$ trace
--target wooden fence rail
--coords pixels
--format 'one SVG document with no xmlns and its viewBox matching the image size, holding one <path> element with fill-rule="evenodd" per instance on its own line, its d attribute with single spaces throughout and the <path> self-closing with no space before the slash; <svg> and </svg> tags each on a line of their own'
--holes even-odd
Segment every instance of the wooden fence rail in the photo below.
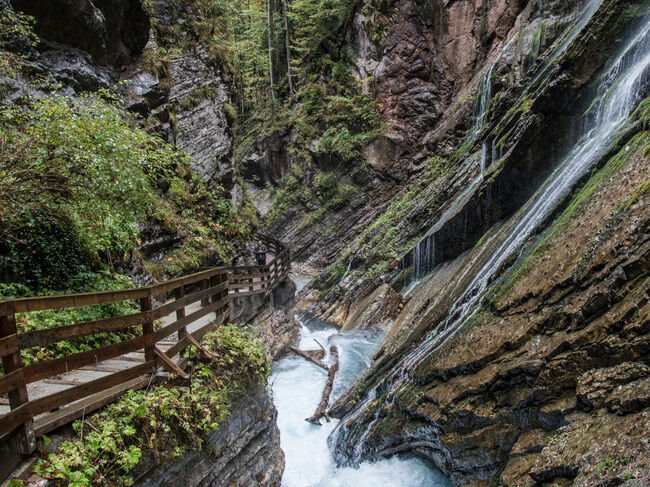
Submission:
<svg viewBox="0 0 650 487">
<path fill-rule="evenodd" d="M 279 241 L 263 235 L 258 235 L 274 257 L 268 264 L 261 266 L 216 267 L 202 270 L 194 274 L 134 289 L 67 295 L 36 297 L 0 301 L 0 353 L 4 374 L 0 376 L 0 397 L 7 396 L 10 408 L 8 413 L 0 416 L 0 440 L 19 453 L 28 454 L 35 450 L 36 437 L 77 418 L 115 399 L 127 390 L 147 386 L 159 368 L 184 377 L 184 372 L 174 358 L 188 346 L 193 345 L 208 331 L 228 319 L 230 298 L 258 294 L 269 294 L 288 273 L 290 265 L 290 252 Z M 121 301 L 137 303 L 133 314 L 51 328 L 18 333 L 15 314 L 44 310 L 55 310 Z M 139 350 L 144 350 L 144 361 L 133 366 L 43 397 L 29 399 L 27 385 L 87 366 L 94 366 L 103 361 L 120 357 Z M 49 345 L 63 341 L 122 330 L 141 330 L 136 337 L 98 348 L 28 365 L 23 364 L 21 350 Z M 186 327 L 215 312 L 215 319 L 191 332 Z M 175 312 L 175 320 L 156 330 L 154 322 Z M 164 352 L 157 344 L 177 333 L 179 338 Z M 154 297 L 165 299 L 170 293 L 174 299 L 154 308 Z M 186 307 L 200 301 L 202 306 L 186 315 Z"/>
</svg>

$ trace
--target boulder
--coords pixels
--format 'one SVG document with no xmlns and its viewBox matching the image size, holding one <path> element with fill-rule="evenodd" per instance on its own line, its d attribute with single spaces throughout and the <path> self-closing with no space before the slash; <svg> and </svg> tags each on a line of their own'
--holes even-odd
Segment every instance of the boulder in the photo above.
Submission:
<svg viewBox="0 0 650 487">
<path fill-rule="evenodd" d="M 35 31 L 44 40 L 67 45 L 89 53 L 95 63 L 113 66 L 120 69 L 141 53 L 149 38 L 150 20 L 141 0 L 51 0 L 47 1 L 11 0 L 13 7 L 36 18 Z"/>
</svg>

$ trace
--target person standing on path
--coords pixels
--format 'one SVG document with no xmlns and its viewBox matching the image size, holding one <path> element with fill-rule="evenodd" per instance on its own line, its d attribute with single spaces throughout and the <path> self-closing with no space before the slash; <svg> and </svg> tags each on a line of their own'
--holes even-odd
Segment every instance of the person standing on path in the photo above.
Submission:
<svg viewBox="0 0 650 487">
<path fill-rule="evenodd" d="M 266 255 L 268 251 L 267 247 L 264 245 L 262 241 L 258 241 L 258 245 L 255 247 L 254 251 L 256 260 L 258 265 L 266 265 Z"/>
</svg>

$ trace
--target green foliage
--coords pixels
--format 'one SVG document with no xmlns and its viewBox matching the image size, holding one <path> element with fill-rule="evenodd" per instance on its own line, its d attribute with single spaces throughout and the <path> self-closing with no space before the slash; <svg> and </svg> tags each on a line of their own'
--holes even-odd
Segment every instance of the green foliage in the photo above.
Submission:
<svg viewBox="0 0 650 487">
<path fill-rule="evenodd" d="M 164 384 L 148 390 L 130 391 L 118 401 L 106 407 L 100 412 L 74 423 L 76 438 L 60 444 L 55 452 L 40 460 L 34 471 L 43 477 L 66 480 L 70 485 L 85 486 L 99 484 L 124 486 L 133 484 L 133 473 L 142 457 L 159 461 L 178 456 L 189 450 L 198 450 L 206 447 L 205 440 L 208 434 L 217 429 L 228 416 L 232 403 L 248 384 L 262 384 L 271 370 L 261 345 L 253 336 L 253 331 L 248 327 L 227 325 L 206 336 L 205 343 L 208 350 L 218 358 L 209 364 L 197 364 L 191 375 L 191 387 L 176 387 Z"/>
<path fill-rule="evenodd" d="M 235 383 L 238 388 L 262 381 L 271 373 L 271 364 L 265 355 L 263 346 L 254 336 L 254 329 L 250 326 L 232 324 L 225 326 L 221 326 L 206 336 L 204 341 L 208 349 L 216 358 L 212 363 L 211 367 L 215 368 L 223 378 L 230 379 L 232 388 Z"/>
<path fill-rule="evenodd" d="M 613 464 L 613 459 L 609 458 L 604 461 L 598 464 L 596 469 L 597 471 L 601 476 L 606 474 L 607 471 L 611 468 Z"/>
<path fill-rule="evenodd" d="M 318 152 L 331 153 L 338 155 L 341 158 L 346 161 L 353 159 L 356 155 L 355 150 L 355 144 L 351 135 L 346 126 L 335 125 L 328 128 L 323 134 L 318 144 Z"/>
<path fill-rule="evenodd" d="M 640 121 L 644 130 L 650 129 L 650 97 L 646 97 L 639 105 L 635 111 L 633 115 L 634 118 Z"/>
<path fill-rule="evenodd" d="M 103 90 L 98 94 L 82 95 L 72 102 L 58 94 L 43 97 L 26 106 L 1 106 L 0 111 L 0 137 L 4 142 L 0 148 L 0 252 L 8 254 L 16 277 L 35 291 L 64 288 L 71 277 L 85 269 L 100 270 L 126 259 L 139 244 L 139 223 L 152 220 L 159 223 L 171 233 L 182 236 L 182 244 L 160 264 L 161 275 L 177 275 L 194 269 L 214 251 L 226 262 L 237 243 L 249 237 L 254 216 L 248 205 L 242 213 L 233 209 L 224 190 L 217 185 L 211 186 L 191 174 L 189 157 L 135 126 L 121 108 L 121 100 Z M 169 183 L 170 189 L 163 198 L 157 188 L 157 182 L 163 179 Z"/>
<path fill-rule="evenodd" d="M 137 233 L 137 221 L 153 208 L 155 199 L 148 177 L 153 178 L 162 173 L 167 159 L 172 153 L 158 140 L 133 127 L 123 118 L 115 100 L 106 101 L 95 95 L 82 96 L 73 104 L 59 94 L 38 99 L 29 107 L 3 107 L 0 113 L 0 135 L 5 140 L 0 153 L 0 219 L 6 232 L 2 240 L 11 250 L 22 245 L 28 247 L 28 252 L 46 251 L 44 269 L 54 268 L 59 254 L 67 264 L 71 252 L 85 255 L 87 264 L 107 254 L 121 255 L 134 246 Z M 38 234 L 40 224 L 58 236 L 69 235 L 69 239 L 57 238 L 50 243 L 61 248 L 48 248 L 48 243 Z M 38 269 L 25 279 L 32 284 L 39 282 Z M 31 272 L 24 266 L 16 268 L 18 272 Z"/>
<path fill-rule="evenodd" d="M 315 60 L 327 41 L 336 37 L 352 18 L 357 2 L 342 0 L 293 0 L 291 12 L 291 16 L 295 29 L 294 33 L 295 43 L 294 48 L 299 55 L 299 59 L 308 59 Z"/>
<path fill-rule="evenodd" d="M 169 80 L 171 77 L 171 66 L 169 57 L 165 48 L 154 49 L 148 48 L 143 52 L 142 59 L 142 65 L 145 70 L 155 75 L 164 80 Z"/>
<path fill-rule="evenodd" d="M 317 174 L 313 181 L 316 188 L 316 193 L 318 198 L 321 202 L 325 202 L 334 197 L 338 190 L 338 180 L 336 175 L 331 173 L 324 173 L 322 172 Z"/>
<path fill-rule="evenodd" d="M 304 218 L 300 224 L 300 229 L 303 230 L 307 228 L 315 223 L 320 220 L 325 213 L 327 209 L 323 207 L 306 214 Z"/>
<path fill-rule="evenodd" d="M 430 180 L 434 180 L 451 172 L 455 167 L 446 159 L 437 155 L 433 155 L 430 159 L 427 166 L 430 176 Z"/>
<path fill-rule="evenodd" d="M 273 204 L 271 209 L 264 217 L 264 222 L 269 223 L 276 220 L 287 212 L 289 209 L 300 201 L 304 190 L 303 186 L 304 174 L 301 167 L 296 164 L 292 164 L 290 172 L 282 178 L 279 189 L 269 188 L 273 193 Z"/>
<path fill-rule="evenodd" d="M 37 45 L 39 41 L 38 37 L 34 32 L 33 28 L 36 20 L 33 17 L 26 15 L 21 12 L 17 12 L 10 8 L 5 8 L 0 11 L 0 48 L 4 48 L 7 44 L 20 39 L 24 39 L 33 46 Z"/>
<path fill-rule="evenodd" d="M 638 468 L 636 468 L 633 470 L 624 472 L 622 476 L 621 477 L 622 482 L 624 483 L 630 481 L 630 480 L 640 478 L 642 474 L 642 470 Z"/>
<path fill-rule="evenodd" d="M 223 110 L 226 117 L 231 124 L 236 122 L 238 115 L 238 114 L 236 106 L 230 103 L 225 103 L 223 106 Z"/>
<path fill-rule="evenodd" d="M 390 32 L 393 25 L 389 15 L 395 11 L 393 7 L 395 0 L 365 0 L 361 8 L 361 12 L 364 16 L 363 26 L 369 39 L 374 43 L 383 47 L 387 36 Z"/>
</svg>

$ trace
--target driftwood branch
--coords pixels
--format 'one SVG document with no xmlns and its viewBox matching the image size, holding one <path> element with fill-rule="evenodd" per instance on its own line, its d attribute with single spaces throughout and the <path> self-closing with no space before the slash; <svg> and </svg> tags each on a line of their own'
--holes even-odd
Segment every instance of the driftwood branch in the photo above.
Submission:
<svg viewBox="0 0 650 487">
<path fill-rule="evenodd" d="M 313 415 L 305 420 L 314 424 L 321 425 L 320 421 L 321 417 L 325 417 L 326 421 L 330 421 L 329 417 L 326 412 L 333 386 L 335 376 L 339 366 L 339 361 L 338 350 L 336 346 L 330 346 L 330 353 L 334 361 L 334 362 L 328 369 L 328 377 L 322 394 L 321 401 Z"/>
<path fill-rule="evenodd" d="M 322 344 L 317 340 L 314 337 L 314 341 L 318 344 L 321 349 L 322 349 L 323 353 L 327 352 L 326 351 Z"/>
<path fill-rule="evenodd" d="M 319 360 L 311 356 L 305 352 L 304 351 L 290 345 L 289 350 L 311 362 L 329 372 L 329 368 L 326 364 Z"/>
</svg>

